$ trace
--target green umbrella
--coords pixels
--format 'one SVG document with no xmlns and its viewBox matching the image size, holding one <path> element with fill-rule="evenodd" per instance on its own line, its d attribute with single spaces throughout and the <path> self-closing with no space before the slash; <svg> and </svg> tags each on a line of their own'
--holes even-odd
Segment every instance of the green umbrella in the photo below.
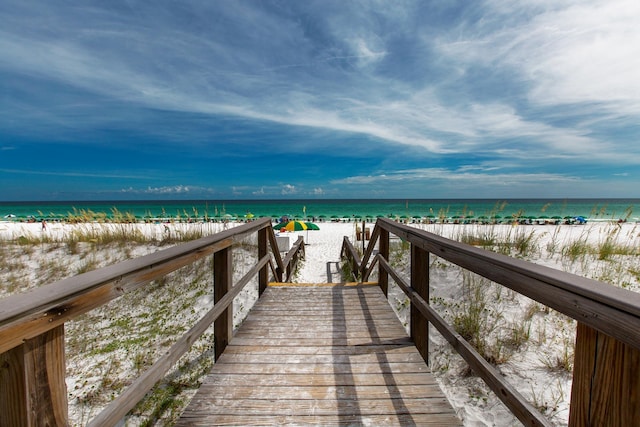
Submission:
<svg viewBox="0 0 640 427">
<path fill-rule="evenodd" d="M 278 224 L 272 228 L 278 231 L 284 229 L 287 231 L 301 231 L 309 229 L 305 222 L 299 221 L 287 221 Z"/>
<path fill-rule="evenodd" d="M 320 230 L 319 226 L 314 223 L 310 222 L 305 222 L 306 227 L 307 225 L 307 230 Z"/>
</svg>

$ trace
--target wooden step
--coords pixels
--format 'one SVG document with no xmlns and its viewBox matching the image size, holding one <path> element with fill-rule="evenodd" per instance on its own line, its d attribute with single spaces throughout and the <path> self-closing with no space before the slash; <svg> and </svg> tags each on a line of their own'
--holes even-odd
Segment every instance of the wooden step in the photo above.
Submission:
<svg viewBox="0 0 640 427">
<path fill-rule="evenodd" d="M 177 426 L 244 425 L 418 425 L 457 426 L 461 423 L 378 286 L 374 284 L 309 284 L 273 283 L 267 288 L 216 363 L 178 422 Z"/>
</svg>

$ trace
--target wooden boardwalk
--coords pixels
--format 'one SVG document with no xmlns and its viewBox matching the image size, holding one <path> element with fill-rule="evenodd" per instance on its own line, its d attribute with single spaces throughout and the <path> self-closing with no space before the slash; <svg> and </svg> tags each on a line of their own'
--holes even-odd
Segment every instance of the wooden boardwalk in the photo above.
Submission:
<svg viewBox="0 0 640 427">
<path fill-rule="evenodd" d="M 215 365 L 177 424 L 183 426 L 296 424 L 301 425 L 462 425 L 378 286 L 365 285 L 305 286 L 271 284 L 258 301 Z"/>
</svg>

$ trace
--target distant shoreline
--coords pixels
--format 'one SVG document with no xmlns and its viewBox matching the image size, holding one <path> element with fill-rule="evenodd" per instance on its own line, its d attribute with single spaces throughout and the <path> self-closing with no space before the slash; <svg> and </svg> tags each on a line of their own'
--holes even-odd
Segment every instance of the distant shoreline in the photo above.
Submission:
<svg viewBox="0 0 640 427">
<path fill-rule="evenodd" d="M 234 220 L 265 217 L 278 219 L 284 216 L 294 219 L 347 220 L 363 219 L 374 221 L 378 217 L 405 219 L 434 218 L 467 219 L 498 218 L 502 220 L 565 218 L 580 216 L 592 221 L 640 220 L 640 199 L 550 199 L 321 199 L 243 200 L 168 200 L 36 202 L 0 202 L 0 220 L 11 221 L 41 220 L 56 221 L 99 221 L 114 220 L 122 222 L 210 220 Z"/>
</svg>

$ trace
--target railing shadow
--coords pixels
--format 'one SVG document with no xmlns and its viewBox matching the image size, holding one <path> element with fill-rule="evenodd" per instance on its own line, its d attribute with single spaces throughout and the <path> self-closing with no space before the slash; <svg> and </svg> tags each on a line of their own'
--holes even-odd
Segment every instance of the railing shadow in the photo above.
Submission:
<svg viewBox="0 0 640 427">
<path fill-rule="evenodd" d="M 361 412 L 357 397 L 356 381 L 354 377 L 349 354 L 341 351 L 335 351 L 338 349 L 347 349 L 349 345 L 348 329 L 346 311 L 343 292 L 345 287 L 339 285 L 332 288 L 332 341 L 335 394 L 337 404 L 338 418 L 345 424 L 361 423 Z M 336 363 L 336 361 L 347 360 L 347 363 Z M 344 391 L 352 389 L 351 393 Z"/>
<path fill-rule="evenodd" d="M 392 402 L 396 413 L 405 414 L 405 418 L 403 418 L 403 425 L 411 426 L 415 426 L 416 424 L 410 412 L 402 399 L 402 394 L 395 381 L 392 372 L 387 373 L 383 371 L 383 376 L 388 393 L 388 395 Z M 365 315 L 365 323 L 367 327 L 369 335 L 372 339 L 372 343 L 376 345 L 387 345 L 389 341 L 382 341 L 378 332 L 373 319 L 373 315 L 370 309 L 365 295 L 363 289 L 359 287 L 357 290 L 361 306 Z M 376 351 L 377 362 L 381 366 L 389 366 L 389 360 L 385 351 Z"/>
</svg>

